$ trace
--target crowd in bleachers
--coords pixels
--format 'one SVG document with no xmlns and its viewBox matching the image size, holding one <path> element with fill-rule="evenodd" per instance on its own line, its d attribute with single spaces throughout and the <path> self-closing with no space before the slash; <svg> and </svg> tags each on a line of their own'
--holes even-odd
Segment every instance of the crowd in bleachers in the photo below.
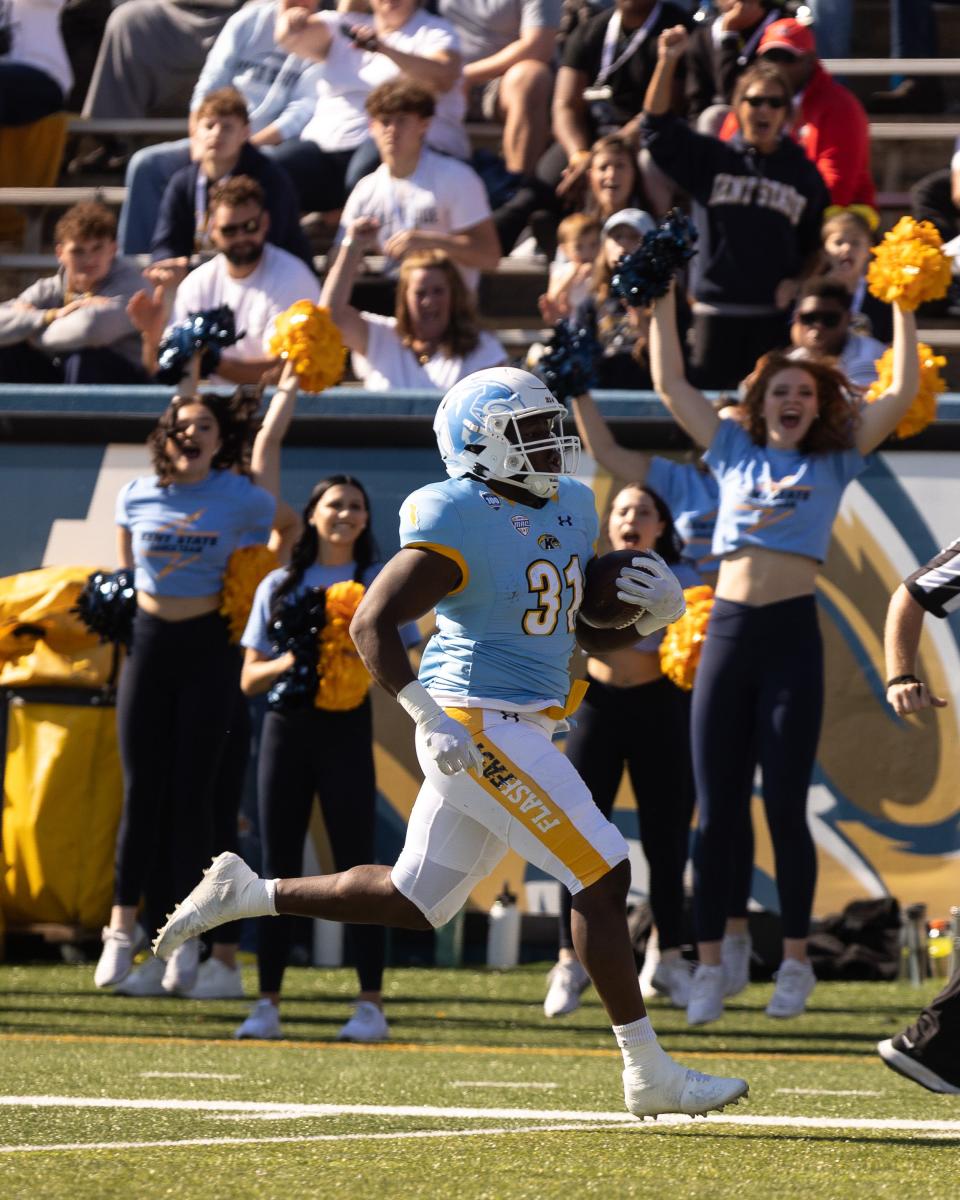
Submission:
<svg viewBox="0 0 960 1200">
<path fill-rule="evenodd" d="M 313 266 L 315 252 L 326 251 L 324 294 L 349 324 L 353 374 L 367 387 L 448 386 L 458 374 L 508 357 L 492 336 L 475 329 L 478 279 L 509 257 L 550 262 L 551 282 L 539 304 L 543 319 L 591 325 L 603 345 L 600 386 L 649 387 L 642 329 L 628 329 L 623 307 L 608 295 L 609 274 L 638 228 L 678 203 L 691 209 L 701 240 L 678 311 L 694 378 L 704 386 L 734 388 L 761 352 L 790 345 L 793 307 L 806 283 L 826 274 L 850 290 L 852 317 L 845 353 L 866 361 L 877 347 L 855 340 L 866 335 L 889 341 L 890 320 L 865 293 L 862 274 L 822 250 L 824 216 L 855 226 L 861 247 L 878 226 L 866 112 L 854 93 L 823 69 L 816 42 L 849 53 L 848 4 L 814 4 L 815 28 L 773 0 L 718 0 L 692 14 L 689 0 L 529 0 L 525 3 L 395 0 L 343 0 L 339 2 L 130 0 L 112 6 L 92 0 L 7 1 L 0 55 L 0 137 L 38 127 L 74 106 L 86 117 L 135 120 L 182 115 L 190 128 L 186 139 L 139 147 L 119 134 L 88 135 L 68 150 L 62 173 L 76 182 L 125 171 L 126 190 L 117 228 L 103 207 L 80 206 L 53 230 L 59 270 L 0 305 L 0 337 L 8 381 L 130 382 L 153 378 L 164 328 L 199 304 L 239 303 L 249 313 L 244 341 L 226 352 L 226 378 L 252 383 L 273 366 L 261 338 L 298 286 L 314 301 L 321 291 L 286 256 Z M 949 240 L 960 231 L 960 171 L 956 164 L 916 183 L 913 207 Z M 444 315 L 426 320 L 409 286 L 393 300 L 400 262 L 413 254 L 417 281 L 428 277 Z M 891 5 L 892 31 L 912 54 L 936 49 L 926 17 L 909 33 L 900 4 Z M 365 272 L 380 277 L 376 311 L 353 318 L 349 293 L 366 255 Z M 501 154 L 470 146 L 476 119 L 501 125 Z M 899 90 L 904 108 L 931 94 L 923 81 Z M 7 187 L 33 182 L 28 153 Z M 78 271 L 77 255 L 97 258 L 92 270 Z M 146 269 L 128 262 L 133 255 L 150 255 Z M 240 177 L 246 181 L 223 197 L 223 185 Z M 571 235 L 571 217 L 592 221 Z M 129 285 L 141 269 L 143 296 Z M 374 365 L 364 350 L 373 330 Z M 130 354 L 139 331 L 143 351 Z"/>
</svg>

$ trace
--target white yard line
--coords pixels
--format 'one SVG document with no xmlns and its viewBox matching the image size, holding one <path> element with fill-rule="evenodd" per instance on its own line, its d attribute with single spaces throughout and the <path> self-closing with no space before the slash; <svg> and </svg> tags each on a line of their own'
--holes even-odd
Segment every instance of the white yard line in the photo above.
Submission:
<svg viewBox="0 0 960 1200">
<path fill-rule="evenodd" d="M 448 1086 L 455 1087 L 484 1088 L 499 1088 L 551 1090 L 558 1088 L 559 1084 L 555 1082 L 491 1081 L 455 1081 L 449 1081 Z"/>
<path fill-rule="evenodd" d="M 243 1079 L 243 1075 L 218 1075 L 207 1070 L 141 1070 L 139 1079 Z"/>
<path fill-rule="evenodd" d="M 884 1094 L 878 1091 L 856 1090 L 835 1090 L 804 1088 L 779 1088 L 774 1090 L 775 1094 L 792 1095 L 823 1096 L 843 1096 L 876 1097 Z"/>
</svg>

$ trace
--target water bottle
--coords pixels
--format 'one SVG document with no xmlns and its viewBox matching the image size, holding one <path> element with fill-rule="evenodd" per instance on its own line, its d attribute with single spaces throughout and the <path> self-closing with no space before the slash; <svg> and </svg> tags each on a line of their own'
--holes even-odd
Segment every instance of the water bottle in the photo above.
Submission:
<svg viewBox="0 0 960 1200">
<path fill-rule="evenodd" d="M 487 965 L 492 968 L 507 969 L 516 966 L 519 958 L 521 918 L 516 895 L 510 891 L 508 883 L 505 882 L 502 890 L 495 900 L 489 912 L 487 947 Z"/>
<path fill-rule="evenodd" d="M 436 967 L 458 967 L 462 965 L 463 957 L 463 944 L 465 908 L 461 908 L 449 921 L 436 929 L 434 945 L 434 962 Z"/>
<path fill-rule="evenodd" d="M 907 978 L 915 985 L 920 985 L 927 976 L 927 949 L 926 904 L 918 903 L 906 907 L 903 912 L 903 918 L 901 928 L 901 967 L 900 976 Z"/>
<path fill-rule="evenodd" d="M 314 919 L 313 927 L 312 965 L 318 967 L 339 967 L 343 965 L 343 949 L 344 927 L 341 923 L 318 919 Z"/>
<path fill-rule="evenodd" d="M 950 921 L 946 919 L 934 919 L 929 922 L 927 951 L 929 975 L 934 978 L 945 978 L 950 974 L 949 963 L 952 956 L 952 942 Z"/>
<path fill-rule="evenodd" d="M 950 930 L 951 952 L 949 963 L 949 973 L 951 978 L 960 968 L 960 907 L 952 906 L 950 912 Z"/>
</svg>

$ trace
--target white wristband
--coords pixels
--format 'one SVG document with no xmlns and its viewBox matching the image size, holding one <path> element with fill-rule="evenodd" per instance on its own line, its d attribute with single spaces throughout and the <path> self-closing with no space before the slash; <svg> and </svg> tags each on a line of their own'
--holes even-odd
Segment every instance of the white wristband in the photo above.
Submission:
<svg viewBox="0 0 960 1200">
<path fill-rule="evenodd" d="M 444 712 L 419 681 L 414 680 L 405 686 L 397 695 L 397 701 L 417 724 L 419 724 Z"/>
</svg>

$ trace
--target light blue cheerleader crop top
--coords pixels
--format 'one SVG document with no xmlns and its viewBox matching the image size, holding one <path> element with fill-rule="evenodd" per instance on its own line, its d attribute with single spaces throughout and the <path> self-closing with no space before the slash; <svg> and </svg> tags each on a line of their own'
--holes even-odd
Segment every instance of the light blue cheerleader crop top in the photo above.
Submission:
<svg viewBox="0 0 960 1200">
<path fill-rule="evenodd" d="M 276 506 L 275 497 L 245 477 L 230 471 L 213 471 L 199 483 L 174 483 L 162 488 L 155 477 L 140 477 L 121 488 L 116 505 L 116 524 L 131 530 L 136 588 L 156 596 L 193 597 L 213 595 L 221 590 L 227 561 L 235 549 L 268 541 Z"/>
<path fill-rule="evenodd" d="M 721 557 L 749 545 L 825 560 L 832 528 L 846 486 L 864 470 L 867 462 L 857 449 L 811 454 L 756 445 L 736 420 L 722 419 L 704 458 L 718 481 L 720 496 L 712 553 Z"/>
</svg>

